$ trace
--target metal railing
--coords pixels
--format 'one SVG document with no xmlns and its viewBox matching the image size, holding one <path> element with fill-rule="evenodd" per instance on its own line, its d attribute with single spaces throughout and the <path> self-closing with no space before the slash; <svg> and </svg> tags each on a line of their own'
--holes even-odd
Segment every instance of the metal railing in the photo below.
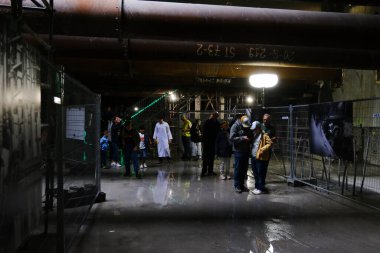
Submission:
<svg viewBox="0 0 380 253">
<path fill-rule="evenodd" d="M 380 146 L 380 115 L 376 112 L 380 102 L 379 98 L 367 99 L 311 105 L 305 105 L 267 108 L 263 109 L 271 114 L 272 122 L 276 129 L 278 141 L 275 145 L 274 152 L 275 158 L 270 161 L 270 170 L 275 173 L 283 175 L 287 178 L 288 183 L 310 185 L 321 190 L 358 200 L 375 208 L 380 208 L 380 203 L 375 196 L 380 193 Z M 315 106 L 319 112 L 320 123 L 315 125 L 312 119 L 315 113 Z M 324 150 L 318 150 L 318 145 L 322 145 Z"/>
</svg>

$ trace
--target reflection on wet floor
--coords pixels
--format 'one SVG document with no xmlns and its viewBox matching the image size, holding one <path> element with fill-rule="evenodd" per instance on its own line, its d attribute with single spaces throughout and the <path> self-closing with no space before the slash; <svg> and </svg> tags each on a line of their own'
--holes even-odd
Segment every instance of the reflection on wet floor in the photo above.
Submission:
<svg viewBox="0 0 380 253">
<path fill-rule="evenodd" d="M 374 211 L 345 200 L 335 199 L 323 194 L 317 193 L 307 188 L 295 188 L 286 184 L 283 179 L 270 174 L 267 183 L 270 193 L 259 195 L 248 193 L 237 194 L 233 190 L 233 180 L 220 180 L 218 176 L 200 177 L 201 161 L 170 162 L 160 166 L 149 165 L 142 179 L 122 177 L 123 171 L 113 170 L 103 171 L 102 189 L 107 195 L 107 201 L 94 206 L 88 224 L 88 228 L 76 245 L 73 252 L 232 252 L 272 253 L 279 252 L 380 252 L 380 215 Z M 247 181 L 248 188 L 253 186 L 253 181 Z"/>
</svg>

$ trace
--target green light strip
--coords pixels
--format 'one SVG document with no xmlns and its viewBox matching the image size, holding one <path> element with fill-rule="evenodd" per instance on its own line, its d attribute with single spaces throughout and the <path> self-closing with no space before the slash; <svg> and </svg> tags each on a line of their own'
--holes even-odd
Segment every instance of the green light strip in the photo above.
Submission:
<svg viewBox="0 0 380 253">
<path fill-rule="evenodd" d="M 140 114 L 144 111 L 158 102 L 163 98 L 167 96 L 168 94 L 169 93 L 165 93 L 165 94 L 151 102 L 151 103 L 142 109 L 137 112 L 133 115 L 131 117 L 132 119 Z"/>
</svg>

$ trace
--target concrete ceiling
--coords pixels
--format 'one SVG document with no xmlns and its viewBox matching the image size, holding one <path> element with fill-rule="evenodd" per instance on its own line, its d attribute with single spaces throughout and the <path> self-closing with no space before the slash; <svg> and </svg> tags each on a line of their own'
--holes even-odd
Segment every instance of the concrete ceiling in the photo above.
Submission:
<svg viewBox="0 0 380 253">
<path fill-rule="evenodd" d="M 336 86 L 340 84 L 342 67 L 361 67 L 350 63 L 374 61 L 369 54 L 377 57 L 378 47 L 368 44 L 372 48 L 370 52 L 361 45 L 361 41 L 353 41 L 338 57 L 335 53 L 341 49 L 336 46 L 326 51 L 326 45 L 320 44 L 322 49 L 318 51 L 313 44 L 303 46 L 301 39 L 294 40 L 277 38 L 280 44 L 276 45 L 276 36 L 269 33 L 270 47 L 265 50 L 283 50 L 283 55 L 293 51 L 293 45 L 298 51 L 298 61 L 292 62 L 275 58 L 268 61 L 251 61 L 242 58 L 229 61 L 212 57 L 207 59 L 194 57 L 194 53 L 202 42 L 206 53 L 212 43 L 212 53 L 215 57 L 215 44 L 220 43 L 220 49 L 229 50 L 234 45 L 236 50 L 245 50 L 248 46 L 240 44 L 243 41 L 229 41 L 228 37 L 220 42 L 217 30 L 209 31 L 213 35 L 203 40 L 188 40 L 185 30 L 182 36 L 168 16 L 163 21 L 167 29 L 178 34 L 160 37 L 139 21 L 134 27 L 126 25 L 124 29 L 129 30 L 131 40 L 101 33 L 102 25 L 92 27 L 81 34 L 65 34 L 60 16 L 59 10 L 57 10 L 55 28 L 57 32 L 53 35 L 54 57 L 55 63 L 63 65 L 66 71 L 90 88 L 111 100 L 117 97 L 131 102 L 155 93 L 159 93 L 175 88 L 191 93 L 201 91 L 213 93 L 217 88 L 218 92 L 230 95 L 254 92 L 248 85 L 248 78 L 250 74 L 258 72 L 277 72 L 280 79 L 279 87 L 268 93 L 272 100 L 282 101 L 303 102 L 315 101 L 319 92 L 318 80 L 325 80 Z M 216 0 L 194 1 L 165 1 L 169 2 L 196 3 L 225 6 L 236 6 L 294 10 L 303 10 L 317 12 L 360 13 L 375 17 L 379 12 L 378 1 L 297 1 L 283 0 L 239 1 L 220 1 Z M 38 21 L 28 22 L 32 28 L 38 32 L 47 41 L 46 30 L 48 21 L 40 14 Z M 71 0 L 56 1 L 56 7 L 67 5 Z M 24 13 L 29 20 L 35 20 L 35 14 Z M 192 26 L 189 38 L 198 36 Z M 73 26 L 80 28 L 81 23 L 67 22 Z M 25 5 L 33 6 L 35 1 L 24 1 Z M 318 27 L 318 31 L 325 28 L 328 33 L 328 25 Z M 220 23 L 221 34 L 227 25 Z M 346 46 L 337 38 L 333 38 L 344 48 Z M 157 47 L 154 43 L 156 39 L 162 42 Z M 159 1 L 138 1 L 152 4 Z M 147 43 L 136 43 L 140 40 L 147 40 Z M 326 53 L 328 57 L 321 57 L 320 53 Z M 344 63 L 337 65 L 333 60 Z M 151 38 L 144 31 L 151 32 Z M 267 45 L 249 42 L 254 45 Z M 172 41 L 174 37 L 180 44 Z M 139 27 L 144 30 L 139 34 Z M 32 37 L 24 36 L 33 41 Z M 124 19 L 131 18 L 129 14 Z M 175 44 L 166 46 L 169 42 Z M 257 57 L 261 56 L 258 50 Z M 69 12 L 68 7 L 64 11 Z M 125 1 L 127 6 L 129 1 Z"/>
</svg>

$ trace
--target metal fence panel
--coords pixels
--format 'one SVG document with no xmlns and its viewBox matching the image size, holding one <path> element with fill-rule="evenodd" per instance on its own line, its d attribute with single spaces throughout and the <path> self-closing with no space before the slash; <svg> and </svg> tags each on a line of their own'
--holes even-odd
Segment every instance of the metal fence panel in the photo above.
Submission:
<svg viewBox="0 0 380 253">
<path fill-rule="evenodd" d="M 344 101 L 352 104 L 353 109 L 352 118 L 352 144 L 348 144 L 343 142 L 331 143 L 334 140 L 329 139 L 329 145 L 345 150 L 344 145 L 352 145 L 353 155 L 352 159 L 345 159 L 334 156 L 323 156 L 312 153 L 310 145 L 310 105 L 269 108 L 263 109 L 272 115 L 272 123 L 275 127 L 277 132 L 278 140 L 275 144 L 274 153 L 276 158 L 280 157 L 280 159 L 272 159 L 270 165 L 270 171 L 284 175 L 288 178 L 288 182 L 295 183 L 301 183 L 314 186 L 329 192 L 351 197 L 356 196 L 363 202 L 376 207 L 380 207 L 380 203 L 373 198 L 374 194 L 380 193 L 380 158 L 378 150 L 380 149 L 380 132 L 378 128 L 380 124 L 380 115 L 378 111 L 380 99 L 373 99 L 350 101 Z M 337 103 L 323 103 L 322 105 L 330 110 Z M 344 125 L 344 131 L 351 131 L 349 126 Z M 330 129 L 331 135 L 334 129 Z M 285 169 L 281 172 L 281 166 Z"/>
<path fill-rule="evenodd" d="M 100 125 L 100 97 L 92 92 L 75 80 L 61 72 L 61 83 L 63 88 L 62 119 L 62 136 L 63 144 L 62 157 L 63 167 L 63 185 L 64 215 L 64 234 L 66 249 L 70 246 L 78 231 L 85 219 L 100 190 L 100 162 L 99 158 L 100 152 L 99 141 L 101 136 Z"/>
</svg>

